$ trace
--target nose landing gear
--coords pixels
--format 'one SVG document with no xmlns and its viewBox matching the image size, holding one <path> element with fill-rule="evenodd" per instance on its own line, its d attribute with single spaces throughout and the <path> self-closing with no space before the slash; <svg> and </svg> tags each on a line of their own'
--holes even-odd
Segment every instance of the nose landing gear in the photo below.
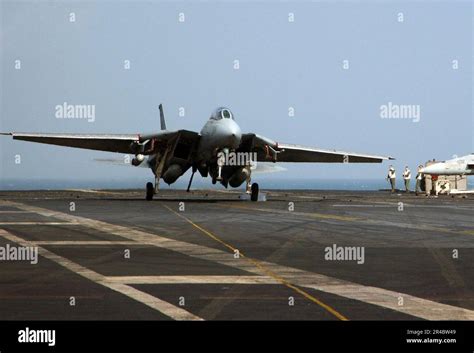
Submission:
<svg viewBox="0 0 474 353">
<path fill-rule="evenodd" d="M 248 175 L 246 181 L 246 193 L 251 195 L 250 196 L 250 200 L 256 202 L 254 201 L 258 201 L 259 191 L 259 187 L 258 183 L 251 183 L 251 177 L 252 167 L 250 163 L 247 165 Z"/>
<path fill-rule="evenodd" d="M 217 155 L 217 165 L 218 167 L 216 181 L 221 181 L 223 180 L 222 175 L 222 169 L 225 164 L 226 158 L 227 157 L 229 153 L 229 149 L 227 148 L 223 148 Z"/>
</svg>

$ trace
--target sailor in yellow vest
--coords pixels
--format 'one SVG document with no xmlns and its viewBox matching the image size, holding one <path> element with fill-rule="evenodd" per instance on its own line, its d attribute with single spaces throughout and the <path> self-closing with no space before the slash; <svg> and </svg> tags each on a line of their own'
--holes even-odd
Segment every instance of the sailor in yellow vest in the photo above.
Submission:
<svg viewBox="0 0 474 353">
<path fill-rule="evenodd" d="M 403 176 L 405 187 L 406 192 L 408 193 L 410 192 L 409 185 L 410 185 L 411 173 L 411 172 L 407 165 L 403 173 Z"/>
</svg>

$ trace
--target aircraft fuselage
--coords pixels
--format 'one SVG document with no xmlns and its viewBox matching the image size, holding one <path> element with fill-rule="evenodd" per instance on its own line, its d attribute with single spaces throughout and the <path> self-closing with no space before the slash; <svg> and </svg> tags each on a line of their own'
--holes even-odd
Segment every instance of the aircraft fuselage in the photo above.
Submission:
<svg viewBox="0 0 474 353">
<path fill-rule="evenodd" d="M 474 175 L 474 154 L 459 157 L 449 160 L 432 164 L 422 169 L 421 172 L 425 174 L 436 175 Z"/>
</svg>

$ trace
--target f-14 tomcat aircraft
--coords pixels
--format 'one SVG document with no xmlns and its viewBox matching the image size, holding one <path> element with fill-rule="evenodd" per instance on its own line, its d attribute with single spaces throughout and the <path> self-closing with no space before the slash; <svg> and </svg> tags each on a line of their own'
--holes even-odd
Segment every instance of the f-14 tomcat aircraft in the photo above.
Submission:
<svg viewBox="0 0 474 353">
<path fill-rule="evenodd" d="M 379 163 L 392 157 L 361 154 L 299 146 L 290 144 L 283 144 L 253 133 L 242 133 L 229 108 L 221 107 L 216 109 L 199 133 L 187 130 L 167 131 L 162 105 L 159 104 L 161 131 L 150 134 L 91 134 L 57 133 L 1 133 L 5 135 L 11 135 L 14 139 L 63 146 L 136 155 L 131 161 L 131 165 L 149 167 L 155 175 L 155 185 L 149 182 L 146 186 L 146 199 L 151 200 L 159 188 L 159 182 L 161 178 L 168 184 L 172 184 L 191 167 L 192 173 L 187 190 L 189 191 L 194 174 L 197 170 L 204 177 L 211 176 L 213 184 L 218 181 L 227 188 L 229 185 L 235 188 L 247 181 L 247 192 L 251 193 L 251 200 L 256 201 L 258 198 L 259 186 L 255 183 L 250 186 L 252 169 L 251 162 L 312 162 L 335 163 Z M 235 155 L 248 154 L 256 158 L 247 158 L 245 163 L 224 163 L 223 155 L 228 156 L 231 152 Z"/>
<path fill-rule="evenodd" d="M 420 173 L 435 175 L 474 175 L 474 152 L 472 154 L 460 157 L 457 157 L 446 161 L 434 163 L 421 169 Z"/>
</svg>

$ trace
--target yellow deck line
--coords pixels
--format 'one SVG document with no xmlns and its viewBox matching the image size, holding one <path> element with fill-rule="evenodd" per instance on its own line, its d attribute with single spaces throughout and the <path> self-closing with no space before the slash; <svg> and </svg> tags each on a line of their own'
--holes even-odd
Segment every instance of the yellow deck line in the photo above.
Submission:
<svg viewBox="0 0 474 353">
<path fill-rule="evenodd" d="M 339 319 L 345 321 L 349 320 L 345 316 L 340 313 L 335 309 L 303 290 L 297 287 L 268 269 L 262 264 L 257 260 L 247 257 L 243 253 L 239 251 L 240 256 L 248 261 L 261 270 L 270 277 L 274 279 L 289 288 L 295 291 L 306 298 L 315 303 Z M 227 243 L 211 232 L 207 230 L 195 223 L 185 216 L 175 211 L 166 205 L 162 205 L 176 215 L 185 220 L 193 226 L 205 234 L 234 252 L 238 249 Z"/>
</svg>

